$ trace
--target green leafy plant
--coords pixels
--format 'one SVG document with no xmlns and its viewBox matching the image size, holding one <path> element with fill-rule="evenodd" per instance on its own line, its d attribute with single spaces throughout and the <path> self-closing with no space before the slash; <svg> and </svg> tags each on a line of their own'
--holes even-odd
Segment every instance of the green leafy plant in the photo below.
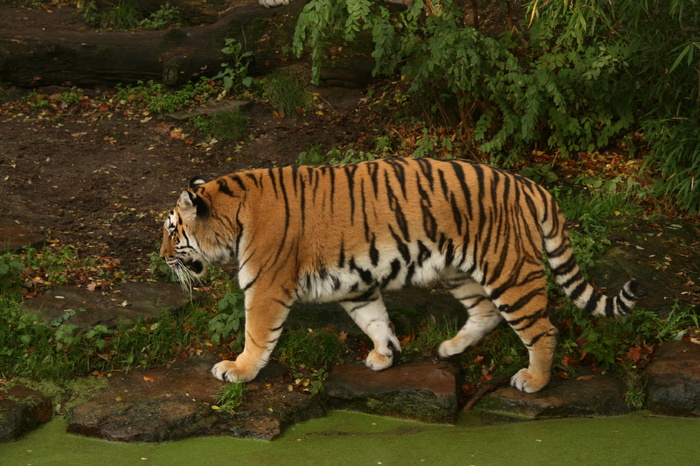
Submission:
<svg viewBox="0 0 700 466">
<path fill-rule="evenodd" d="M 166 262 L 162 257 L 160 257 L 159 253 L 155 251 L 149 254 L 150 263 L 149 267 L 149 271 L 152 276 L 159 278 L 164 278 L 172 280 L 177 280 L 174 276 Z"/>
<path fill-rule="evenodd" d="M 79 103 L 83 100 L 83 90 L 76 88 L 74 88 L 69 91 L 64 92 L 59 95 L 59 99 L 64 103 L 68 105 L 75 105 Z"/>
<path fill-rule="evenodd" d="M 314 146 L 307 151 L 301 152 L 297 158 L 297 164 L 317 166 L 317 165 L 355 163 L 374 160 L 379 157 L 371 153 L 362 151 L 356 151 L 352 149 L 347 149 L 343 150 L 336 148 L 331 149 L 323 154 L 320 146 Z"/>
<path fill-rule="evenodd" d="M 141 107 L 158 115 L 172 112 L 205 102 L 216 91 L 209 78 L 203 77 L 196 81 L 189 82 L 176 90 L 168 91 L 164 85 L 153 81 L 144 82 L 138 81 L 136 85 L 129 85 L 125 87 L 117 86 L 117 91 L 113 97 L 114 101 L 120 105 L 127 106 L 131 105 Z"/>
<path fill-rule="evenodd" d="M 7 253 L 0 255 L 0 291 L 4 291 L 17 285 L 20 280 L 20 274 L 25 268 L 18 255 L 10 253 Z"/>
<path fill-rule="evenodd" d="M 294 36 L 294 52 L 299 55 L 309 48 L 312 57 L 312 82 L 318 82 L 321 68 L 332 46 L 372 38 L 376 74 L 400 73 L 412 93 L 431 97 L 422 99 L 431 109 L 422 113 L 432 115 L 435 106 L 444 119 L 454 126 L 468 156 L 510 166 L 523 163 L 524 155 L 535 149 L 557 152 L 563 156 L 604 148 L 642 128 L 650 151 L 649 166 L 663 178 L 655 187 L 658 195 L 672 195 L 680 207 L 694 213 L 700 206 L 697 181 L 700 164 L 697 158 L 700 114 L 697 73 L 700 24 L 695 0 L 649 0 L 544 2 L 537 0 L 524 1 L 527 14 L 520 18 L 506 18 L 514 25 L 503 32 L 496 24 L 487 29 L 464 17 L 463 2 L 448 0 L 437 2 L 417 0 L 406 10 L 394 13 L 372 0 L 310 0 L 300 14 Z M 432 141 L 426 139 L 422 153 L 430 152 Z"/>
<path fill-rule="evenodd" d="M 139 26 L 140 28 L 150 30 L 157 30 L 164 29 L 168 27 L 179 27 L 184 25 L 183 17 L 180 8 L 170 4 L 168 1 L 163 5 L 161 5 L 159 9 L 152 13 L 146 18 L 140 21 Z"/>
<path fill-rule="evenodd" d="M 248 68 L 253 58 L 253 53 L 249 51 L 243 51 L 243 45 L 239 42 L 232 38 L 226 38 L 225 45 L 221 52 L 231 57 L 231 61 L 222 64 L 222 70 L 212 79 L 222 79 L 226 92 L 239 92 L 245 89 L 250 88 L 254 81 L 252 77 L 248 76 Z"/>
<path fill-rule="evenodd" d="M 47 96 L 43 94 L 37 93 L 36 91 L 32 91 L 26 98 L 29 108 L 34 109 L 40 109 L 48 107 L 50 104 Z"/>
<path fill-rule="evenodd" d="M 231 291 L 226 292 L 222 298 L 217 302 L 217 315 L 210 320 L 208 327 L 211 340 L 214 345 L 219 345 L 233 336 L 235 339 L 231 344 L 232 350 L 241 351 L 244 340 L 244 333 L 245 311 L 242 292 L 231 282 Z"/>
<path fill-rule="evenodd" d="M 178 27 L 184 25 L 182 14 L 179 8 L 167 2 L 157 10 L 147 15 L 139 9 L 139 3 L 135 1 L 120 0 L 101 9 L 93 0 L 79 5 L 74 16 L 90 25 L 97 28 L 123 30 L 136 29 L 156 30 L 171 27 Z"/>
</svg>

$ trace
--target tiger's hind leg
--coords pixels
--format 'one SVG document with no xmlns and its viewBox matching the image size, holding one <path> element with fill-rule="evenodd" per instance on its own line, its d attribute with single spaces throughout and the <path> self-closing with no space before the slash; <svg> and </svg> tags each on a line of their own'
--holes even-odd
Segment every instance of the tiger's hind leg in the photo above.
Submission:
<svg viewBox="0 0 700 466">
<path fill-rule="evenodd" d="M 442 342 L 438 350 L 439 357 L 446 358 L 464 352 L 467 348 L 478 343 L 502 321 L 502 317 L 492 301 L 488 297 L 485 289 L 467 274 L 456 273 L 443 281 L 451 293 L 468 311 L 468 317 L 467 321 L 454 338 Z"/>
<path fill-rule="evenodd" d="M 544 273 L 542 277 L 528 280 L 526 276 L 514 281 L 514 285 L 507 288 L 496 298 L 491 295 L 494 302 L 507 322 L 515 331 L 528 350 L 529 356 L 529 366 L 520 370 L 511 379 L 511 385 L 524 392 L 531 393 L 537 392 L 547 385 L 551 376 L 551 370 L 557 342 L 558 330 L 551 323 L 548 317 L 546 308 L 547 300 Z"/>
<path fill-rule="evenodd" d="M 352 318 L 362 331 L 372 339 L 374 347 L 367 357 L 365 363 L 370 369 L 377 371 L 383 370 L 393 365 L 394 354 L 401 351 L 400 343 L 395 335 L 394 331 L 380 293 L 375 289 L 358 297 L 344 300 L 339 303 Z"/>
</svg>

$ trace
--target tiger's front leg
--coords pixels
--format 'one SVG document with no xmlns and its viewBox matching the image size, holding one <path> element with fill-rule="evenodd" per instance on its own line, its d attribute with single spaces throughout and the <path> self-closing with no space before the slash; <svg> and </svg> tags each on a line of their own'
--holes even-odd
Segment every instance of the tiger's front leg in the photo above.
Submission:
<svg viewBox="0 0 700 466">
<path fill-rule="evenodd" d="M 256 297 L 251 290 L 246 292 L 245 299 L 246 318 L 245 325 L 245 343 L 244 350 L 235 361 L 224 360 L 214 365 L 211 372 L 217 379 L 227 382 L 247 382 L 253 380 L 262 368 L 267 365 L 269 358 L 277 343 L 282 332 L 284 322 L 288 315 L 292 302 L 288 297 L 281 298 L 272 296 L 267 293 L 259 293 L 260 297 Z"/>
</svg>

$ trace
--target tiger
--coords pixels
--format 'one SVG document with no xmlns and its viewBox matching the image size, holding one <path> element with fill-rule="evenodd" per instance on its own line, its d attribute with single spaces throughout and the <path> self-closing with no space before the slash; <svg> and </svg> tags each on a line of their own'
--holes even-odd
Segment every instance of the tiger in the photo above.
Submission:
<svg viewBox="0 0 700 466">
<path fill-rule="evenodd" d="M 527 347 L 529 364 L 511 377 L 511 386 L 529 394 L 543 389 L 550 379 L 558 332 L 547 315 L 545 254 L 554 280 L 575 305 L 595 315 L 618 316 L 628 313 L 645 291 L 639 282 L 631 278 L 616 297 L 606 297 L 585 279 L 575 259 L 562 212 L 550 192 L 526 177 L 480 163 L 459 159 L 391 158 L 349 164 L 320 166 L 292 166 L 241 171 L 208 182 L 195 176 L 165 219 L 160 255 L 187 287 L 204 276 L 210 263 L 237 260 L 239 284 L 245 299 L 245 347 L 236 359 L 217 362 L 210 372 L 224 382 L 245 382 L 253 380 L 269 359 L 279 339 L 293 302 L 338 302 L 374 344 L 364 363 L 375 372 L 389 368 L 402 349 L 382 299 L 382 291 L 438 282 L 462 304 L 469 318 L 454 337 L 439 344 L 438 355 L 447 359 L 478 343 L 504 319 Z"/>
</svg>

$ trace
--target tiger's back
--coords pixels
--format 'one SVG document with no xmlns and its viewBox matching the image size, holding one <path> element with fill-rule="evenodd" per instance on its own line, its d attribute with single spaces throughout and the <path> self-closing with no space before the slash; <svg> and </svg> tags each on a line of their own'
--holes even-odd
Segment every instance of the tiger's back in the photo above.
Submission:
<svg viewBox="0 0 700 466">
<path fill-rule="evenodd" d="M 523 391 L 539 391 L 548 381 L 557 334 L 546 315 L 545 275 L 542 251 L 546 252 L 556 280 L 578 305 L 594 313 L 614 315 L 628 311 L 638 296 L 633 281 L 614 299 L 606 298 L 585 281 L 576 264 L 560 210 L 550 194 L 540 186 L 523 177 L 477 163 L 453 160 L 413 159 L 390 159 L 349 165 L 317 167 L 289 167 L 232 174 L 206 184 L 195 180 L 192 192 L 184 193 L 166 228 L 164 246 L 172 241 L 179 225 L 193 248 L 189 257 L 161 251 L 174 262 L 204 264 L 236 257 L 239 263 L 239 280 L 246 299 L 246 348 L 236 361 L 223 361 L 213 368 L 214 375 L 225 380 L 250 380 L 267 361 L 293 301 L 338 301 L 376 345 L 365 363 L 377 371 L 392 365 L 394 353 L 400 349 L 381 299 L 381 290 L 442 281 L 470 314 L 467 323 L 454 338 L 440 345 L 440 356 L 456 354 L 479 341 L 504 318 L 513 327 L 530 351 L 530 367 L 513 376 L 513 384 Z"/>
</svg>

